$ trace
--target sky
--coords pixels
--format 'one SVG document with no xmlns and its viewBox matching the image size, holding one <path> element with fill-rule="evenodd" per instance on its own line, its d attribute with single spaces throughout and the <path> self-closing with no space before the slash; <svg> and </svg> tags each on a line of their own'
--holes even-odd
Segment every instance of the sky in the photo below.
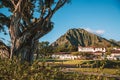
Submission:
<svg viewBox="0 0 120 80">
<path fill-rule="evenodd" d="M 96 34 L 98 34 L 107 39 L 113 39 L 117 41 L 120 41 L 120 0 L 71 0 L 73 1 L 69 4 L 67 4 L 64 6 L 59 10 L 58 10 L 52 18 L 52 22 L 54 22 L 54 26 L 53 30 L 39 40 L 42 41 L 49 41 L 51 43 L 55 41 L 62 35 L 66 33 L 69 29 L 74 28 L 81 28 L 85 29 L 90 32 L 92 32 Z M 4 37 L 9 38 L 9 37 L 4 36 Z M 2 36 L 0 33 L 0 37 Z M 5 12 L 4 10 L 3 12 Z M 37 14 L 36 15 L 37 17 Z"/>
</svg>

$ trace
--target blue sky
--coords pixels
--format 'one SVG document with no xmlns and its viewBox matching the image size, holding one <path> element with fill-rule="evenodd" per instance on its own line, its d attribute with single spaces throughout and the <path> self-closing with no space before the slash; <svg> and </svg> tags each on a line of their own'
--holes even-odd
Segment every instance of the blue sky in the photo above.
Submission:
<svg viewBox="0 0 120 80">
<path fill-rule="evenodd" d="M 82 28 L 94 33 L 99 34 L 103 37 L 109 39 L 114 39 L 118 41 L 120 41 L 120 1 L 118 0 L 71 0 L 73 1 L 69 4 L 67 4 L 63 7 L 57 12 L 55 14 L 52 19 L 52 20 L 54 23 L 55 24 L 53 30 L 39 40 L 42 41 L 49 41 L 51 43 L 53 42 L 66 32 L 68 30 L 72 28 Z M 0 33 L 0 37 L 2 36 Z M 4 37 L 6 37 L 5 35 Z"/>
<path fill-rule="evenodd" d="M 114 39 L 118 41 L 120 41 L 120 5 L 119 0 L 72 0 L 72 3 L 67 5 L 66 5 L 61 9 L 53 16 L 52 21 L 55 23 L 54 28 L 52 31 L 42 38 L 39 40 L 44 41 L 48 41 L 53 42 L 66 32 L 68 29 L 75 28 L 83 28 L 91 32 L 101 34 L 102 37 L 109 39 Z"/>
</svg>

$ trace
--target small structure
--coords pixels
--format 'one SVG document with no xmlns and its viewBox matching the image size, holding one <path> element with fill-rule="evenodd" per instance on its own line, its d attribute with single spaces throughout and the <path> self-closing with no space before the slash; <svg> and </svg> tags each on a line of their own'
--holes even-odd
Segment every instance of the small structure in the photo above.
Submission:
<svg viewBox="0 0 120 80">
<path fill-rule="evenodd" d="M 109 60 L 120 60 L 120 50 L 118 49 L 114 49 L 112 50 L 110 55 L 106 55 L 108 56 L 106 58 Z"/>
<path fill-rule="evenodd" d="M 82 59 L 81 58 L 81 56 L 77 55 L 73 55 L 69 53 L 61 52 L 55 54 L 54 55 L 53 53 L 52 58 L 55 59 L 68 60 Z"/>
<path fill-rule="evenodd" d="M 0 58 L 9 58 L 10 54 L 9 56 L 10 51 L 9 53 L 9 47 L 5 45 L 1 40 L 0 42 Z"/>
<path fill-rule="evenodd" d="M 102 59 L 102 57 L 104 57 L 106 50 L 106 48 L 98 47 L 83 47 L 79 46 L 78 48 L 78 52 L 81 52 L 90 54 L 95 55 L 91 58 L 90 57 L 89 55 L 88 60 L 89 58 L 95 60 L 98 59 Z"/>
<path fill-rule="evenodd" d="M 78 49 L 79 52 L 94 52 L 92 53 L 97 52 L 106 52 L 106 49 L 104 48 L 100 48 L 94 47 L 96 48 L 92 47 L 83 47 L 79 46 Z"/>
<path fill-rule="evenodd" d="M 113 48 L 113 50 L 120 50 L 120 48 L 115 48 L 117 47 Z"/>
<path fill-rule="evenodd" d="M 92 54 L 98 56 L 104 56 L 105 52 L 99 51 L 95 51 L 97 52 L 93 52 Z"/>
</svg>

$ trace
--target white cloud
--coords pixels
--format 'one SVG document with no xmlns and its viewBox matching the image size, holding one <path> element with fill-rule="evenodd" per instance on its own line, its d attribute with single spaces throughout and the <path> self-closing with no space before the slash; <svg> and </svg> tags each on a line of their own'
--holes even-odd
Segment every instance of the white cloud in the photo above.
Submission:
<svg viewBox="0 0 120 80">
<path fill-rule="evenodd" d="M 105 33 L 105 31 L 103 30 L 96 30 L 95 33 L 99 35 L 101 35 Z"/>
<path fill-rule="evenodd" d="M 99 35 L 103 35 L 105 32 L 105 31 L 100 29 L 98 30 L 94 30 L 90 28 L 85 28 L 86 31 Z"/>
<path fill-rule="evenodd" d="M 86 31 L 94 33 L 93 32 L 93 30 L 89 28 L 85 28 Z"/>
</svg>

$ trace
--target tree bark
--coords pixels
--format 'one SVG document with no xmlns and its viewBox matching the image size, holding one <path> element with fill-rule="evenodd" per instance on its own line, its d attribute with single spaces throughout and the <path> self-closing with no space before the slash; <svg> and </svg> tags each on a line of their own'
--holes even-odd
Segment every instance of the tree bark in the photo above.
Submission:
<svg viewBox="0 0 120 80">
<path fill-rule="evenodd" d="M 32 14 L 34 10 L 33 9 L 31 5 L 27 3 L 30 3 L 30 0 L 11 0 L 11 5 L 12 3 L 14 8 L 11 9 L 13 13 L 12 17 L 10 19 L 10 23 L 9 32 L 11 40 L 12 45 L 11 48 L 10 55 L 11 53 L 10 58 L 14 57 L 13 56 L 13 55 L 18 56 L 16 57 L 20 56 L 22 62 L 27 61 L 30 63 L 32 63 L 33 59 L 33 56 L 37 48 L 36 43 L 37 43 L 39 38 L 40 38 L 52 30 L 53 26 L 53 22 L 52 24 L 51 19 L 54 13 L 60 8 L 68 1 L 66 0 L 58 0 L 58 1 L 54 7 L 53 9 L 52 6 L 48 8 L 44 8 L 44 6 L 41 12 L 41 16 L 39 18 L 32 22 L 31 20 L 33 19 L 33 14 Z M 46 14 L 45 11 L 48 11 Z M 32 2 L 31 4 L 33 4 Z"/>
<path fill-rule="evenodd" d="M 17 39 L 16 42 L 13 43 L 11 49 L 11 59 L 14 55 L 17 56 L 18 59 L 20 57 L 21 58 L 21 62 L 24 63 L 26 61 L 30 63 L 31 65 L 34 59 L 34 54 L 36 53 L 37 47 L 36 45 L 38 41 L 34 40 L 34 36 L 33 39 L 29 40 L 31 39 L 27 40 L 27 39 L 22 40 L 20 39 L 21 40 Z M 26 40 L 28 41 L 25 41 Z M 17 44 L 17 45 L 16 46 L 16 44 Z M 15 46 L 14 47 L 14 45 L 15 45 Z"/>
</svg>

